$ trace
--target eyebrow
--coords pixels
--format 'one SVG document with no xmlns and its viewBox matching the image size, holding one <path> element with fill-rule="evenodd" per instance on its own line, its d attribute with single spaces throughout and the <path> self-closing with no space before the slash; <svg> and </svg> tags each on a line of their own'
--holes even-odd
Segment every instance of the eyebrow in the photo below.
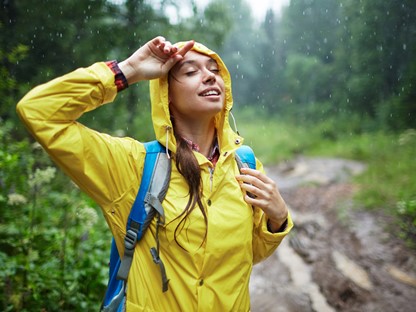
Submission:
<svg viewBox="0 0 416 312">
<path fill-rule="evenodd" d="M 192 60 L 188 60 L 181 62 L 183 63 L 178 64 L 177 70 L 180 70 L 184 65 L 189 64 L 194 65 L 192 64 L 198 63 L 196 62 L 198 61 L 190 59 Z M 218 64 L 215 59 L 211 58 L 206 62 L 210 64 L 213 63 L 217 65 L 218 65 Z"/>
</svg>

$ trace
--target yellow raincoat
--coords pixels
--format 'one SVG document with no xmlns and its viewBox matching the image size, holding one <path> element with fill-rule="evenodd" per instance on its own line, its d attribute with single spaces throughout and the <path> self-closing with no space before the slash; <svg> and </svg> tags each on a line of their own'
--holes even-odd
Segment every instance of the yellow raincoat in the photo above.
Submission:
<svg viewBox="0 0 416 312">
<path fill-rule="evenodd" d="M 212 56 L 217 62 L 226 87 L 226 103 L 223 111 L 216 116 L 216 126 L 221 154 L 213 172 L 211 162 L 202 154 L 194 152 L 200 165 L 203 184 L 203 198 L 208 218 L 207 228 L 199 209 L 193 209 L 177 239 L 186 250 L 182 249 L 175 241 L 174 232 L 179 220 L 171 221 L 183 211 L 188 199 L 188 188 L 173 160 L 170 185 L 163 204 L 167 223 L 160 229 L 160 256 L 165 265 L 170 289 L 163 294 L 159 267 L 153 263 L 149 250 L 155 246 L 155 221 L 150 227 L 136 248 L 132 266 L 129 274 L 127 292 L 127 311 L 250 311 L 249 282 L 253 264 L 267 257 L 274 251 L 293 225 L 290 216 L 285 232 L 273 234 L 267 231 L 267 218 L 259 208 L 253 208 L 244 201 L 243 194 L 235 177 L 239 172 L 233 153 L 242 143 L 243 139 L 232 130 L 227 119 L 232 106 L 231 83 L 228 71 L 222 61 L 216 54 L 200 44 L 195 44 L 194 50 Z M 84 113 L 114 100 L 117 92 L 114 82 L 114 75 L 105 63 L 97 63 L 87 68 L 82 68 L 37 87 L 27 94 L 17 105 L 18 114 L 29 130 L 55 161 L 75 183 L 98 203 L 115 238 L 119 252 L 123 253 L 126 221 L 140 185 L 145 153 L 143 144 L 131 138 L 118 138 L 92 130 L 76 121 Z M 152 108 L 152 118 L 157 139 L 174 154 L 176 148 L 168 106 L 168 87 L 167 78 L 150 81 Z M 263 170 L 262 164 L 257 160 L 257 169 Z M 207 232 L 206 241 L 202 240 Z"/>
</svg>

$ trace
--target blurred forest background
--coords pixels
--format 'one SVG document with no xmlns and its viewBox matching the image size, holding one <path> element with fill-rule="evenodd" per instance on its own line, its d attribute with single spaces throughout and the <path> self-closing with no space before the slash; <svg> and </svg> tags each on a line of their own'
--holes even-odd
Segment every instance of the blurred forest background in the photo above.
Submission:
<svg viewBox="0 0 416 312">
<path fill-rule="evenodd" d="M 266 164 L 273 164 L 300 155 L 326 155 L 360 160 L 368 164 L 368 170 L 354 182 L 361 187 L 356 200 L 370 209 L 381 209 L 395 218 L 395 223 L 391 230 L 415 249 L 416 228 L 416 0 L 383 1 L 373 0 L 293 0 L 278 14 L 269 9 L 263 21 L 256 21 L 247 2 L 243 0 L 212 0 L 202 7 L 197 1 L 141 0 L 109 1 L 65 0 L 53 1 L 9 0 L 1 3 L 0 17 L 0 310 L 5 311 L 82 311 L 97 310 L 106 288 L 110 236 L 98 208 L 55 168 L 38 144 L 33 141 L 16 116 L 15 105 L 24 94 L 35 86 L 79 67 L 111 59 L 123 60 L 151 38 L 160 34 L 172 41 L 196 39 L 220 53 L 232 74 L 235 105 L 234 110 L 241 133 Z M 90 127 L 115 135 L 132 136 L 142 141 L 153 139 L 147 83 L 141 83 L 120 94 L 113 105 L 108 105 L 84 116 L 82 121 Z M 183 15 L 184 7 L 192 14 Z"/>
</svg>

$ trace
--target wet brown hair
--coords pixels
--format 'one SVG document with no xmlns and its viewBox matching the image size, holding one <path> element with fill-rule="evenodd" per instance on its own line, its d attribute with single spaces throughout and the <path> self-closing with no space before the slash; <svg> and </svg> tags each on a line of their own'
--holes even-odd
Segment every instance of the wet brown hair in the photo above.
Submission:
<svg viewBox="0 0 416 312">
<path fill-rule="evenodd" d="M 173 127 L 177 147 L 176 154 L 173 155 L 177 167 L 180 174 L 184 177 L 189 189 L 189 197 L 188 202 L 183 211 L 175 218 L 171 221 L 174 221 L 180 218 L 181 219 L 174 232 L 174 238 L 176 243 L 182 248 L 186 250 L 179 242 L 177 239 L 178 234 L 185 228 L 187 218 L 197 205 L 204 218 L 206 228 L 204 236 L 200 246 L 202 246 L 206 239 L 207 235 L 207 227 L 208 223 L 206 211 L 202 201 L 202 186 L 201 170 L 198 162 L 191 148 L 186 140 L 176 131 L 175 126 L 174 117 L 171 113 L 171 120 Z M 168 77 L 170 79 L 174 79 L 179 82 L 175 76 L 169 72 Z"/>
<path fill-rule="evenodd" d="M 202 185 L 201 170 L 198 162 L 191 148 L 185 139 L 178 134 L 175 134 L 177 145 L 177 150 L 174 156 L 179 173 L 183 176 L 189 188 L 189 197 L 188 202 L 181 214 L 177 216 L 174 220 L 181 218 L 180 222 L 175 229 L 174 235 L 176 243 L 182 248 L 186 250 L 178 241 L 177 237 L 184 228 L 186 223 L 187 218 L 194 209 L 198 206 L 204 218 L 205 225 L 207 226 L 207 216 L 206 211 L 202 202 Z M 207 234 L 207 227 L 206 230 L 200 246 L 202 246 L 206 239 Z"/>
</svg>

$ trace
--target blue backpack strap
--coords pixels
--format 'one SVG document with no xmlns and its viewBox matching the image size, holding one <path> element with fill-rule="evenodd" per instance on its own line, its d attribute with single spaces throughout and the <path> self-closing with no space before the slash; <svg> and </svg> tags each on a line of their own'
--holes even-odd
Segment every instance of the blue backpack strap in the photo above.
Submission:
<svg viewBox="0 0 416 312">
<path fill-rule="evenodd" d="M 134 203 L 130 211 L 129 217 L 127 222 L 127 226 L 125 240 L 125 247 L 123 259 L 121 260 L 121 264 L 118 271 L 117 278 L 123 280 L 127 280 L 128 275 L 133 258 L 134 251 L 137 241 L 141 239 L 148 224 L 154 216 L 154 211 L 145 205 L 145 199 L 148 193 L 148 192 L 158 156 L 163 149 L 157 141 L 144 143 L 146 150 L 146 154 L 140 187 Z"/>
<path fill-rule="evenodd" d="M 241 173 L 241 168 L 247 168 L 256 169 L 256 160 L 255 155 L 253 151 L 250 146 L 245 145 L 241 145 L 236 151 L 235 157 L 236 159 L 239 170 Z M 249 192 L 246 193 L 250 197 L 255 198 L 255 196 Z"/>
<path fill-rule="evenodd" d="M 102 305 L 101 310 L 102 312 L 113 311 L 118 311 L 118 309 L 122 304 L 124 297 L 124 282 L 116 278 L 117 273 L 121 262 L 114 238 L 113 237 L 112 241 L 110 253 L 109 272 L 109 280 L 105 296 Z"/>
<path fill-rule="evenodd" d="M 104 312 L 115 312 L 121 311 L 125 298 L 125 287 L 133 258 L 135 247 L 137 243 L 143 236 L 148 226 L 156 214 L 158 215 L 156 233 L 158 233 L 158 226 L 164 223 L 164 213 L 161 204 L 166 194 L 170 178 L 171 168 L 170 159 L 167 158 L 165 148 L 157 141 L 153 141 L 144 143 L 146 154 L 140 187 L 134 203 L 131 209 L 127 223 L 125 242 L 125 247 L 123 259 L 120 258 L 113 238 L 110 256 L 110 266 L 109 281 L 106 293 L 101 310 Z M 159 256 L 159 249 L 158 234 L 156 238 L 157 248 L 151 248 L 151 252 L 154 262 L 160 266 L 162 277 L 162 286 L 163 292 L 167 290 L 168 281 L 164 266 Z"/>
<path fill-rule="evenodd" d="M 129 219 L 128 218 L 125 240 L 125 252 L 116 278 L 127 281 L 128 274 L 131 266 L 136 243 L 140 240 L 156 213 L 158 213 L 157 227 L 164 222 L 164 213 L 161 203 L 165 197 L 170 179 L 171 167 L 170 159 L 168 158 L 164 147 L 156 141 L 145 143 L 146 155 L 141 184 L 138 194 L 130 212 Z M 154 262 L 158 264 L 161 270 L 163 283 L 162 287 L 166 292 L 168 280 L 165 275 L 164 267 L 159 257 L 159 248 L 153 249 L 152 247 L 151 252 Z M 159 247 L 158 238 L 156 235 L 157 245 Z M 155 232 L 158 234 L 158 227 Z"/>
<path fill-rule="evenodd" d="M 247 167 L 252 169 L 256 169 L 256 160 L 254 152 L 251 147 L 250 147 L 246 145 L 241 145 L 236 151 L 236 160 L 240 170 L 241 170 L 242 167 Z"/>
</svg>

